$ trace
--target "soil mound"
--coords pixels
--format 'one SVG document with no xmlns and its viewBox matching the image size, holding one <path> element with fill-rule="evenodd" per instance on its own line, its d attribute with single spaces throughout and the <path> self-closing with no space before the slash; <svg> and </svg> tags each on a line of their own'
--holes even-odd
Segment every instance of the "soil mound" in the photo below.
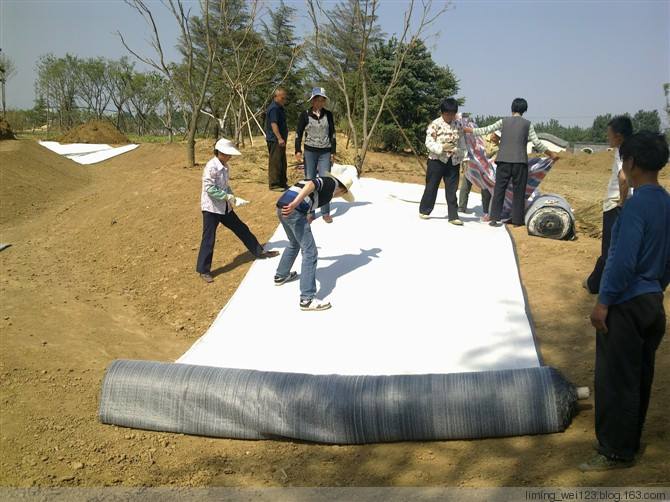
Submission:
<svg viewBox="0 0 670 502">
<path fill-rule="evenodd" d="M 0 118 L 0 140 L 16 139 L 14 134 L 9 123 L 4 119 Z"/>
<path fill-rule="evenodd" d="M 1 202 L 0 224 L 19 218 L 31 219 L 38 212 L 48 207 L 55 201 L 63 198 L 71 192 L 88 183 L 90 177 L 84 167 L 43 147 L 30 140 L 0 142 L 0 198 Z"/>
<path fill-rule="evenodd" d="M 130 142 L 128 138 L 119 131 L 115 126 L 108 122 L 103 120 L 93 120 L 88 122 L 70 130 L 58 138 L 58 141 L 62 143 L 78 143 L 101 144 L 126 144 Z"/>
</svg>

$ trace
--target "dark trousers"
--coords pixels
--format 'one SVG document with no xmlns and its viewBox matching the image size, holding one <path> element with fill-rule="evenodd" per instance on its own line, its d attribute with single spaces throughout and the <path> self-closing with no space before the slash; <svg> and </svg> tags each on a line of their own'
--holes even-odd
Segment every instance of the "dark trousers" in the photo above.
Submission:
<svg viewBox="0 0 670 502">
<path fill-rule="evenodd" d="M 245 223 L 241 221 L 233 210 L 224 215 L 206 211 L 202 211 L 203 217 L 203 230 L 201 243 L 197 261 L 196 271 L 200 273 L 210 273 L 216 236 L 216 231 L 219 223 L 228 228 L 240 239 L 251 253 L 257 257 L 263 252 L 263 248 Z"/>
<path fill-rule="evenodd" d="M 456 194 L 459 178 L 460 164 L 453 165 L 451 158 L 446 164 L 438 160 L 433 159 L 429 159 L 427 164 L 426 183 L 419 210 L 421 214 L 427 215 L 431 213 L 434 207 L 441 179 L 444 180 L 445 186 L 446 201 L 448 208 L 448 220 L 458 219 L 458 207 Z"/>
<path fill-rule="evenodd" d="M 598 293 L 602 276 L 609 251 L 612 230 L 614 225 L 618 218 L 622 208 L 618 206 L 608 211 L 603 212 L 602 237 L 601 248 L 601 255 L 597 260 L 593 271 L 587 279 L 587 285 L 590 292 L 594 294 Z"/>
<path fill-rule="evenodd" d="M 501 217 L 507 186 L 511 180 L 513 189 L 512 224 L 517 225 L 524 225 L 525 206 L 526 198 L 525 194 L 528 176 L 528 167 L 527 163 L 515 163 L 497 162 L 496 179 L 494 191 L 491 204 L 491 211 L 490 216 L 492 221 L 499 221 Z"/>
<path fill-rule="evenodd" d="M 267 143 L 269 155 L 269 165 L 268 169 L 269 183 L 269 189 L 283 189 L 287 188 L 287 171 L 286 146 L 279 146 L 278 142 L 272 141 L 273 142 L 268 141 Z"/>
<path fill-rule="evenodd" d="M 459 189 L 458 205 L 459 211 L 464 211 L 467 207 L 469 197 L 472 187 L 472 182 L 466 178 L 464 172 L 461 177 L 461 181 Z M 482 209 L 484 214 L 489 214 L 491 201 L 491 193 L 485 188 L 481 188 Z"/>
<path fill-rule="evenodd" d="M 597 333 L 596 344 L 595 389 L 595 427 L 600 453 L 610 458 L 630 461 L 639 450 L 641 435 L 649 403 L 654 370 L 655 353 L 664 334 L 666 321 L 662 293 L 641 295 L 621 304 L 610 306 L 607 321 L 608 334 Z"/>
</svg>

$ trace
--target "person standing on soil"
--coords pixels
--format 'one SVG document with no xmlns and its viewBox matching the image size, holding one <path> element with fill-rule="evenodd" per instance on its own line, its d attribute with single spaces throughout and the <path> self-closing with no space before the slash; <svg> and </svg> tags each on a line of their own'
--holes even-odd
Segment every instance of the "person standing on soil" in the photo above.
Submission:
<svg viewBox="0 0 670 502">
<path fill-rule="evenodd" d="M 453 98 L 447 98 L 442 101 L 440 108 L 441 116 L 432 122 L 427 128 L 425 144 L 429 152 L 426 175 L 426 184 L 419 208 L 419 216 L 423 219 L 428 219 L 434 207 L 441 180 L 444 180 L 449 223 L 462 227 L 463 223 L 458 217 L 458 204 L 456 194 L 459 178 L 460 164 L 464 156 L 465 146 L 462 134 L 462 123 L 456 117 L 458 110 L 458 102 Z"/>
<path fill-rule="evenodd" d="M 602 241 L 601 248 L 601 254 L 596 263 L 592 272 L 582 285 L 592 294 L 598 294 L 602 276 L 609 249 L 612 229 L 619 215 L 626 200 L 630 194 L 629 186 L 624 174 L 619 149 L 624 140 L 632 135 L 633 127 L 630 118 L 626 116 L 616 116 L 608 123 L 607 134 L 609 146 L 615 149 L 611 175 L 603 205 Z"/>
<path fill-rule="evenodd" d="M 214 156 L 204 167 L 202 179 L 201 206 L 203 217 L 203 231 L 196 269 L 202 279 L 208 283 L 213 282 L 211 267 L 218 223 L 230 229 L 244 244 L 251 253 L 258 259 L 263 259 L 278 256 L 278 251 L 265 251 L 247 225 L 241 221 L 234 211 L 235 197 L 229 185 L 229 172 L 228 161 L 234 156 L 241 155 L 230 140 L 221 138 L 217 141 L 214 148 Z"/>
<path fill-rule="evenodd" d="M 491 206 L 490 220 L 489 225 L 498 227 L 504 203 L 504 199 L 508 184 L 512 182 L 513 189 L 512 222 L 513 226 L 524 226 L 524 221 L 528 172 L 528 163 L 527 144 L 529 139 L 538 151 L 543 152 L 553 160 L 558 160 L 558 156 L 546 148 L 539 140 L 536 134 L 532 123 L 522 117 L 528 107 L 527 101 L 522 98 L 515 98 L 511 105 L 512 116 L 500 120 L 486 127 L 475 128 L 465 127 L 464 132 L 482 136 L 500 130 L 502 135 L 497 159 L 496 180 Z"/>
<path fill-rule="evenodd" d="M 583 471 L 595 471 L 631 467 L 640 449 L 640 440 L 649 403 L 654 370 L 655 353 L 665 332 L 666 320 L 663 303 L 664 292 L 670 281 L 670 195 L 658 182 L 658 174 L 668 161 L 670 151 L 664 135 L 643 131 L 625 139 L 620 148 L 625 176 L 635 191 L 621 211 L 612 231 L 611 242 L 600 288 L 599 298 L 591 314 L 591 322 L 596 330 L 595 395 L 595 431 L 598 442 L 597 455 L 578 467 Z"/>
<path fill-rule="evenodd" d="M 288 135 L 288 128 L 286 118 L 286 113 L 284 107 L 287 100 L 287 93 L 283 88 L 277 88 L 273 95 L 273 100 L 266 112 L 265 132 L 269 155 L 269 164 L 268 168 L 269 184 L 270 190 L 277 191 L 282 191 L 288 188 L 287 183 L 287 172 L 286 143 Z"/>
<path fill-rule="evenodd" d="M 316 275 L 318 252 L 307 217 L 313 210 L 330 202 L 333 197 L 340 197 L 349 202 L 354 202 L 354 197 L 350 190 L 356 177 L 355 169 L 336 165 L 327 176 L 317 176 L 311 180 L 307 179 L 297 183 L 283 193 L 277 202 L 277 214 L 289 240 L 289 244 L 283 253 L 274 278 L 274 284 L 279 286 L 297 278 L 298 273 L 290 271 L 300 251 L 302 255 L 302 262 L 300 278 L 300 309 L 306 311 L 318 311 L 330 309 L 332 304 L 316 300 Z"/>
<path fill-rule="evenodd" d="M 303 163 L 302 143 L 304 134 L 304 166 L 306 179 L 314 179 L 317 175 L 323 177 L 330 171 L 336 151 L 336 142 L 335 125 L 332 112 L 324 108 L 327 100 L 325 89 L 316 86 L 312 91 L 309 101 L 311 105 L 310 109 L 302 112 L 298 120 L 295 144 L 295 155 L 298 162 Z M 330 212 L 330 204 L 326 204 L 321 207 L 321 213 L 325 222 L 329 224 L 333 222 Z M 307 217 L 310 221 L 314 219 L 314 211 Z"/>
<path fill-rule="evenodd" d="M 465 175 L 466 167 L 463 171 L 459 191 L 459 212 L 468 214 L 467 204 L 472 187 L 472 183 Z M 500 139 L 501 135 L 500 131 L 494 131 L 485 141 L 486 156 L 490 163 L 494 163 L 499 147 Z M 489 222 L 489 216 L 491 197 L 490 191 L 483 187 L 480 188 L 483 214 L 482 221 Z"/>
</svg>

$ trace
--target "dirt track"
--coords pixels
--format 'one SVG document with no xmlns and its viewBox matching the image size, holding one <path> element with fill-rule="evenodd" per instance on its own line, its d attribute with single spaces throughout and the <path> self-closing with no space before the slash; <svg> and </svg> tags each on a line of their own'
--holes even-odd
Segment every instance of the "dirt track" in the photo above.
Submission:
<svg viewBox="0 0 670 502">
<path fill-rule="evenodd" d="M 622 472 L 582 474 L 574 466 L 592 453 L 593 411 L 588 404 L 564 434 L 484 440 L 345 446 L 329 446 L 283 441 L 231 441 L 133 430 L 101 425 L 96 418 L 97 399 L 104 368 L 114 358 L 175 360 L 204 332 L 247 271 L 250 261 L 241 244 L 226 231 L 220 231 L 215 257 L 216 282 L 206 286 L 193 271 L 201 228 L 199 208 L 200 169 L 184 169 L 182 145 L 142 145 L 139 149 L 98 165 L 82 167 L 52 154 L 31 141 L 0 141 L 0 241 L 13 244 L 0 254 L 2 353 L 0 364 L 1 434 L 0 485 L 17 486 L 179 485 L 184 486 L 427 486 L 573 486 L 667 486 L 670 482 L 670 433 L 664 413 L 670 394 L 670 349 L 666 341 L 658 351 L 656 379 L 644 439 L 648 446 L 639 466 Z M 580 214 L 580 239 L 571 243 L 529 238 L 521 228 L 513 231 L 543 357 L 577 384 L 592 384 L 594 337 L 587 318 L 594 300 L 579 286 L 597 255 L 600 242 L 585 235 L 597 233 L 600 199 L 609 174 L 609 154 L 591 156 L 568 156 L 552 170 L 542 189 L 566 195 Z M 232 179 L 238 195 L 253 202 L 237 211 L 261 239 L 270 237 L 277 223 L 272 207 L 276 195 L 266 190 L 263 147 L 257 147 L 232 164 Z M 413 158 L 371 153 L 368 176 L 422 182 Z M 208 159 L 208 144 L 199 146 L 199 162 Z"/>
</svg>

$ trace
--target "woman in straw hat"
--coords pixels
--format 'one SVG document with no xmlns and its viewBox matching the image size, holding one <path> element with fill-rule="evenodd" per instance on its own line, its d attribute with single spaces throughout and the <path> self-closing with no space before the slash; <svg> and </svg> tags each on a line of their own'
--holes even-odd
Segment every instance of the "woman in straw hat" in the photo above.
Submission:
<svg viewBox="0 0 670 502">
<path fill-rule="evenodd" d="M 211 269 L 217 226 L 221 224 L 230 229 L 256 258 L 267 258 L 279 255 L 278 251 L 265 251 L 247 225 L 241 221 L 234 211 L 235 197 L 229 185 L 229 170 L 228 161 L 234 156 L 241 155 L 230 140 L 221 138 L 217 141 L 214 148 L 214 156 L 204 167 L 202 180 L 201 207 L 203 218 L 203 228 L 202 239 L 198 256 L 196 269 L 202 279 L 209 283 L 213 282 Z"/>
<path fill-rule="evenodd" d="M 299 115 L 295 144 L 295 155 L 298 162 L 304 162 L 306 179 L 313 179 L 317 176 L 325 176 L 331 169 L 336 151 L 336 141 L 335 126 L 332 112 L 324 108 L 328 98 L 323 87 L 314 87 L 309 100 L 311 107 Z M 332 223 L 333 219 L 330 215 L 330 207 L 328 203 L 320 207 L 323 220 L 327 223 Z M 307 217 L 310 222 L 314 219 L 314 212 Z M 304 157 L 302 151 L 303 135 L 304 137 Z"/>
<path fill-rule="evenodd" d="M 284 192 L 277 202 L 277 214 L 289 240 L 289 244 L 283 253 L 274 278 L 275 285 L 279 286 L 297 278 L 298 273 L 290 271 L 300 251 L 302 255 L 302 263 L 300 281 L 300 309 L 307 311 L 319 311 L 331 308 L 330 304 L 315 299 L 316 291 L 317 247 L 307 218 L 314 210 L 327 204 L 335 197 L 340 197 L 349 202 L 354 202 L 354 197 L 350 190 L 356 177 L 356 169 L 350 166 L 334 166 L 330 173 L 322 177 L 318 176 L 297 183 Z"/>
</svg>

